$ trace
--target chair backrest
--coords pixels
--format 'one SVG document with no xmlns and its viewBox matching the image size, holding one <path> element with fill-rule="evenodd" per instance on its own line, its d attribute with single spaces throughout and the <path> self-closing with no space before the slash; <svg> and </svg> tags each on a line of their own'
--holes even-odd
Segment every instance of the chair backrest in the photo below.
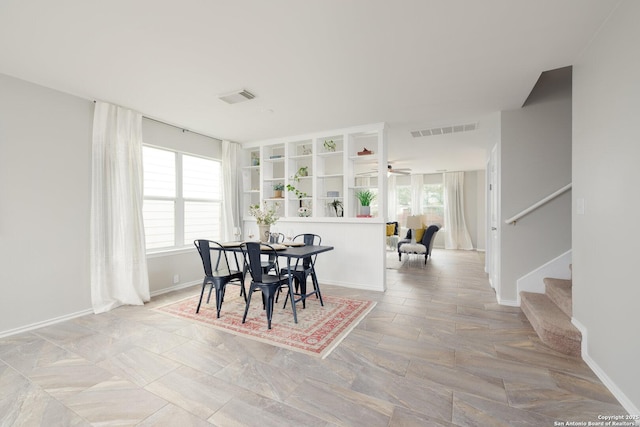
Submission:
<svg viewBox="0 0 640 427">
<path fill-rule="evenodd" d="M 439 227 L 436 225 L 430 225 L 425 231 L 421 242 L 427 249 L 427 254 L 431 254 L 431 248 L 433 247 L 433 243 L 435 239 L 434 237 L 437 232 L 439 231 Z"/>
<path fill-rule="evenodd" d="M 270 233 L 269 241 L 268 242 L 273 244 L 274 243 L 280 243 L 284 242 L 285 238 L 285 236 L 283 233 L 273 232 L 274 233 Z"/>
<path fill-rule="evenodd" d="M 243 254 L 244 255 L 245 265 L 251 276 L 253 282 L 258 283 L 262 283 L 264 274 L 262 269 L 261 256 L 263 253 L 262 247 L 269 247 L 268 255 L 273 257 L 275 259 L 276 265 L 275 269 L 277 274 L 279 274 L 279 270 L 277 266 L 277 253 L 275 249 L 268 244 L 257 242 L 245 242 L 240 247 Z"/>
<path fill-rule="evenodd" d="M 301 238 L 306 246 L 322 245 L 321 244 L 322 241 L 321 236 L 315 234 L 309 233 L 303 233 L 305 234 L 300 234 L 294 237 L 293 241 L 299 241 Z M 303 267 L 308 268 L 311 266 L 312 260 L 314 264 L 317 256 L 317 255 L 311 257 L 307 257 L 303 258 Z"/>
<path fill-rule="evenodd" d="M 214 271 L 229 271 L 230 269 L 226 252 L 221 244 L 215 241 L 201 239 L 193 241 L 200 255 L 203 265 L 204 271 L 206 276 L 211 276 Z M 212 258 L 211 254 L 211 250 L 214 249 L 214 254 Z"/>
</svg>

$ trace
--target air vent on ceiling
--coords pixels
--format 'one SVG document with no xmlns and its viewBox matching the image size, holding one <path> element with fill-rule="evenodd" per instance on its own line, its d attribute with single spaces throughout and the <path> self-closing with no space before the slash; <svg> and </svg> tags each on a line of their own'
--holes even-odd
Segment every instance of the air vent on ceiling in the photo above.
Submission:
<svg viewBox="0 0 640 427">
<path fill-rule="evenodd" d="M 233 104 L 242 102 L 250 100 L 256 96 L 244 89 L 236 91 L 219 95 L 219 99 L 229 104 Z"/>
<path fill-rule="evenodd" d="M 449 126 L 439 127 L 429 129 L 412 131 L 410 132 L 412 137 L 416 138 L 420 137 L 433 136 L 456 133 L 460 132 L 475 131 L 478 127 L 478 123 L 471 123 L 467 124 L 462 124 Z"/>
</svg>

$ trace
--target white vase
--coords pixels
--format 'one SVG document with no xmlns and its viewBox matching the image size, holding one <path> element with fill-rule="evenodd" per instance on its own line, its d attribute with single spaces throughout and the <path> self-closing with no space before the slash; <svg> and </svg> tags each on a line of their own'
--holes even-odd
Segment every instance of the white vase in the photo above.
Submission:
<svg viewBox="0 0 640 427">
<path fill-rule="evenodd" d="M 267 242 L 269 241 L 270 231 L 270 225 L 259 224 L 258 227 L 258 236 L 261 242 Z"/>
<path fill-rule="evenodd" d="M 370 206 L 361 206 L 360 209 L 360 215 L 370 216 Z"/>
</svg>

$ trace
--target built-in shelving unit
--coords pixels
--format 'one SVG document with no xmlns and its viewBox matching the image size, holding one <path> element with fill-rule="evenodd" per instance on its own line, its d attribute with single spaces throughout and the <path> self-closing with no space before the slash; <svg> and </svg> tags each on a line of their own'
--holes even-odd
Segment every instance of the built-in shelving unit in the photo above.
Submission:
<svg viewBox="0 0 640 427">
<path fill-rule="evenodd" d="M 283 218 L 306 220 L 315 219 L 345 221 L 355 218 L 366 221 L 380 221 L 386 205 L 386 194 L 382 189 L 386 184 L 386 133 L 384 123 L 375 124 L 308 135 L 259 142 L 245 146 L 243 172 L 244 188 L 243 211 L 247 215 L 249 205 L 263 202 L 280 204 L 279 215 Z M 357 194 L 361 190 L 369 190 L 378 195 L 371 206 L 371 217 L 361 217 Z M 275 198 L 274 184 L 284 184 L 283 198 Z M 372 153 L 368 154 L 361 153 L 366 149 Z M 308 217 L 304 216 L 306 211 L 310 213 Z"/>
</svg>

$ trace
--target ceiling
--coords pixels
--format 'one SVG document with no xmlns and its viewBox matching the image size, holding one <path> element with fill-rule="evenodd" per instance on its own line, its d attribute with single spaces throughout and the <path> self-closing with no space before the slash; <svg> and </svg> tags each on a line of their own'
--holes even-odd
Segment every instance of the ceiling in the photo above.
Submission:
<svg viewBox="0 0 640 427">
<path fill-rule="evenodd" d="M 485 168 L 486 150 L 499 139 L 499 111 L 520 108 L 541 72 L 573 64 L 619 0 L 255 0 L 220 1 L 212 0 L 135 0 L 1 0 L 0 5 L 0 72 L 88 99 L 103 100 L 138 110 L 149 117 L 221 139 L 246 142 L 378 122 L 388 123 L 389 158 L 397 168 L 411 167 L 414 172 L 427 173 L 439 170 L 472 170 Z M 478 130 L 435 136 L 412 138 L 410 131 L 476 122 Z M 256 96 L 252 101 L 230 105 L 219 100 L 217 95 L 244 88 Z"/>
</svg>

